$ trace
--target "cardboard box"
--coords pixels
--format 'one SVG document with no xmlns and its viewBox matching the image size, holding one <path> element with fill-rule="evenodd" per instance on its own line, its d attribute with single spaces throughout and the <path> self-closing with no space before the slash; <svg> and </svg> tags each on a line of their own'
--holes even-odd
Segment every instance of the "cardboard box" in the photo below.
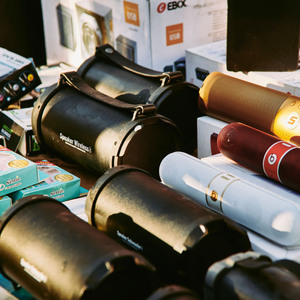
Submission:
<svg viewBox="0 0 300 300">
<path fill-rule="evenodd" d="M 18 152 L 24 156 L 40 153 L 40 147 L 37 142 L 33 133 L 31 122 L 32 107 L 27 108 L 8 110 L 0 111 L 0 133 L 5 139 L 4 143 L 7 148 L 15 152 Z"/>
<path fill-rule="evenodd" d="M 246 72 L 248 73 L 228 71 L 226 64 L 226 39 L 191 48 L 186 50 L 186 80 L 193 83 L 198 86 L 201 87 L 206 76 L 212 72 L 216 71 L 256 84 L 283 92 L 289 93 L 296 96 L 300 96 L 300 70 L 284 72 Z"/>
<path fill-rule="evenodd" d="M 95 46 L 108 43 L 126 57 L 136 63 L 143 66 L 160 71 L 167 67 L 174 66 L 174 62 L 185 55 L 186 49 L 226 38 L 227 28 L 227 0 L 183 0 L 164 2 L 157 0 L 134 0 L 128 1 L 120 0 L 42 0 L 42 7 L 44 26 L 47 62 L 49 65 L 63 62 L 78 68 L 86 58 L 93 55 Z"/>
<path fill-rule="evenodd" d="M 5 195 L 0 197 L 0 217 L 12 204 L 12 199 L 7 195 Z"/>
<path fill-rule="evenodd" d="M 32 61 L 21 56 L 15 53 L 0 47 L 0 109 L 5 109 L 12 104 L 31 91 L 41 83 L 40 79 L 34 65 Z"/>
<path fill-rule="evenodd" d="M 223 127 L 225 127 L 228 123 L 222 121 L 209 116 L 202 116 L 197 119 L 197 157 L 202 158 L 213 155 L 219 153 L 219 150 L 217 146 L 217 136 Z"/>
<path fill-rule="evenodd" d="M 29 160 L 18 154 L 0 145 L 0 196 L 6 195 L 13 192 L 24 188 L 34 184 L 38 183 L 39 179 L 37 165 Z"/>
<path fill-rule="evenodd" d="M 86 195 L 78 198 L 69 200 L 63 202 L 64 205 L 68 207 L 71 212 L 80 218 L 87 222 L 88 222 L 88 217 L 85 212 Z"/>
<path fill-rule="evenodd" d="M 240 72 L 236 72 L 228 71 L 226 65 L 226 39 L 222 39 L 222 40 L 197 46 L 186 50 L 186 80 L 193 83 L 198 86 L 201 87 L 205 78 L 212 72 L 216 71 L 235 77 L 246 80 L 248 80 L 248 75 L 244 73 Z"/>
<path fill-rule="evenodd" d="M 64 201 L 79 197 L 80 195 L 80 178 L 47 161 L 40 161 L 36 163 L 38 170 L 43 172 L 47 174 L 47 177 L 38 183 L 17 191 L 9 195 L 13 201 L 13 202 L 17 200 L 26 196 L 40 194 L 46 196 L 51 197 L 59 201 Z"/>
</svg>

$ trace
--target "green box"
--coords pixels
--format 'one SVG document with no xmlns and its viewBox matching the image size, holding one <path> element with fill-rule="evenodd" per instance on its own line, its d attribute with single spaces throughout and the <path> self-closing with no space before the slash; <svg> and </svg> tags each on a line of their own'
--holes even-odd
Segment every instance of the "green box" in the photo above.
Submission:
<svg viewBox="0 0 300 300">
<path fill-rule="evenodd" d="M 9 208 L 12 204 L 12 200 L 9 196 L 5 195 L 0 197 L 0 217 L 5 211 L 5 210 Z"/>
<path fill-rule="evenodd" d="M 37 165 L 33 162 L 22 156 L 6 148 L 7 147 L 0 146 L 0 196 L 6 195 L 13 192 L 38 183 L 39 179 Z"/>
<path fill-rule="evenodd" d="M 46 196 L 51 197 L 61 202 L 79 197 L 80 195 L 80 179 L 74 175 L 66 171 L 50 162 L 44 160 L 42 161 L 36 162 L 37 167 L 40 172 L 47 174 L 47 177 L 38 183 L 30 186 L 23 189 L 10 194 L 11 199 L 12 197 L 13 202 L 17 200 L 26 196 L 33 195 L 37 195 L 37 194 Z"/>
</svg>

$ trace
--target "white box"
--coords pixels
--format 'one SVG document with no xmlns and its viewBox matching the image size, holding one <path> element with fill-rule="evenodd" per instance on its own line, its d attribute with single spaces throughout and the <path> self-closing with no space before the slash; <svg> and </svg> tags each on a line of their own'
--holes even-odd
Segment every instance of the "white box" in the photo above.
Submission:
<svg viewBox="0 0 300 300">
<path fill-rule="evenodd" d="M 246 80 L 248 78 L 247 74 L 240 72 L 236 72 L 228 71 L 226 65 L 226 39 L 222 39 L 224 40 L 217 41 L 203 45 L 200 45 L 186 50 L 186 80 L 193 83 L 199 87 L 201 87 L 206 76 L 212 72 L 216 71 L 235 77 Z"/>
<path fill-rule="evenodd" d="M 108 43 L 125 56 L 136 63 L 149 68 L 161 71 L 167 66 L 173 66 L 176 60 L 185 56 L 185 49 L 220 40 L 226 38 L 227 26 L 227 0 L 184 0 L 164 2 L 157 0 L 133 0 L 129 1 L 119 0 L 42 0 L 42 7 L 44 24 L 47 64 L 54 64 L 61 62 L 77 67 L 93 52 L 95 43 L 103 44 Z M 85 32 L 85 43 L 95 41 L 90 46 L 84 49 L 83 33 Z"/>
<path fill-rule="evenodd" d="M 31 116 L 33 107 L 29 107 L 27 108 L 6 110 L 0 111 L 0 136 L 4 136 L 3 137 L 5 141 L 5 146 L 10 150 L 18 152 L 24 156 L 28 156 L 40 153 L 40 148 L 33 133 L 31 121 Z"/>
<path fill-rule="evenodd" d="M 266 87 L 283 92 L 289 93 L 296 96 L 300 96 L 300 70 L 283 72 L 254 72 L 252 71 L 247 73 L 228 71 L 226 63 L 226 39 L 191 48 L 186 50 L 186 80 L 193 83 L 199 87 L 201 87 L 206 76 L 210 73 L 217 71 L 227 75 L 231 76 Z"/>
<path fill-rule="evenodd" d="M 223 127 L 229 124 L 227 123 L 209 116 L 202 116 L 197 119 L 197 157 L 202 158 L 210 156 L 219 153 L 219 151 L 216 144 L 217 140 L 217 136 Z"/>
</svg>

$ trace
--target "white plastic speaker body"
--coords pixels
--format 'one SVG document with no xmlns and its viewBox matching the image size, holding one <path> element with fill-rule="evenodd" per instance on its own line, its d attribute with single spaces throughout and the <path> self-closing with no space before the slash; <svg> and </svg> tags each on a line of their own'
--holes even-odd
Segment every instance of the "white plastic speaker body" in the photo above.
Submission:
<svg viewBox="0 0 300 300">
<path fill-rule="evenodd" d="M 161 179 L 163 183 L 188 196 L 196 202 L 222 214 L 242 225 L 283 246 L 295 246 L 300 244 L 300 195 L 280 185 L 276 182 L 255 173 L 238 165 L 229 159 L 220 154 L 205 158 L 201 160 L 188 154 L 180 152 L 173 152 L 165 157 L 161 162 L 159 171 Z"/>
</svg>

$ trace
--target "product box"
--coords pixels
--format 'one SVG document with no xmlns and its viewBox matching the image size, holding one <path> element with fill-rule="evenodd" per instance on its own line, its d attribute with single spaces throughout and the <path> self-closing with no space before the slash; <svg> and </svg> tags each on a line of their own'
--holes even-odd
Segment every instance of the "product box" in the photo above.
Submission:
<svg viewBox="0 0 300 300">
<path fill-rule="evenodd" d="M 161 72 L 166 68 L 170 69 L 178 59 L 185 56 L 185 49 L 227 38 L 227 0 L 183 0 L 164 2 L 157 0 L 133 0 L 129 1 L 121 0 L 42 0 L 42 10 L 43 14 L 47 64 L 50 65 L 63 62 L 78 68 L 86 58 L 94 55 L 96 46 L 108 43 L 130 60 L 138 64 Z"/>
<path fill-rule="evenodd" d="M 0 47 L 0 109 L 4 109 L 31 91 L 41 83 L 40 79 L 34 65 L 32 61 L 6 49 Z"/>
<path fill-rule="evenodd" d="M 205 78 L 212 72 L 216 71 L 235 77 L 246 80 L 248 79 L 247 74 L 240 72 L 236 72 L 228 71 L 226 65 L 226 39 L 222 39 L 222 40 L 209 43 L 202 45 L 198 45 L 195 47 L 186 49 L 185 55 L 186 57 L 186 80 L 200 87 L 201 87 Z"/>
<path fill-rule="evenodd" d="M 47 174 L 47 177 L 38 183 L 17 191 L 9 195 L 13 201 L 13 202 L 17 200 L 26 196 L 39 194 L 50 197 L 54 198 L 59 201 L 63 201 L 79 197 L 80 195 L 80 178 L 79 178 L 57 166 L 47 161 L 40 161 L 35 163 L 39 171 Z"/>
<path fill-rule="evenodd" d="M 7 195 L 3 195 L 5 196 L 0 196 L 0 217 L 5 211 L 5 210 L 9 208 L 12 204 L 12 199 Z"/>
<path fill-rule="evenodd" d="M 40 147 L 37 142 L 33 133 L 32 128 L 31 121 L 32 107 L 28 108 L 16 109 L 0 111 L 0 134 L 4 137 L 5 141 L 5 146 L 9 149 L 15 152 L 18 152 L 24 156 L 28 156 L 34 154 L 40 153 Z"/>
<path fill-rule="evenodd" d="M 203 82 L 207 75 L 215 71 L 231 76 L 266 87 L 283 92 L 289 93 L 296 96 L 300 96 L 300 70 L 283 72 L 257 72 L 252 71 L 248 73 L 228 71 L 226 63 L 226 39 L 217 41 L 203 45 L 200 45 L 186 50 L 186 80 L 200 87 L 202 86 Z"/>
<path fill-rule="evenodd" d="M 201 158 L 209 156 L 216 154 L 220 152 L 217 146 L 217 137 L 222 128 L 229 124 L 228 123 L 209 116 L 202 116 L 197 118 L 197 158 Z"/>
<path fill-rule="evenodd" d="M 77 198 L 69 200 L 63 202 L 64 205 L 68 207 L 71 212 L 83 220 L 87 222 L 88 222 L 88 217 L 85 212 L 85 210 L 86 196 L 82 196 Z"/>
<path fill-rule="evenodd" d="M 6 195 L 13 192 L 37 183 L 38 183 L 39 179 L 37 165 L 29 160 L 5 147 L 0 146 L 0 196 Z"/>
</svg>

